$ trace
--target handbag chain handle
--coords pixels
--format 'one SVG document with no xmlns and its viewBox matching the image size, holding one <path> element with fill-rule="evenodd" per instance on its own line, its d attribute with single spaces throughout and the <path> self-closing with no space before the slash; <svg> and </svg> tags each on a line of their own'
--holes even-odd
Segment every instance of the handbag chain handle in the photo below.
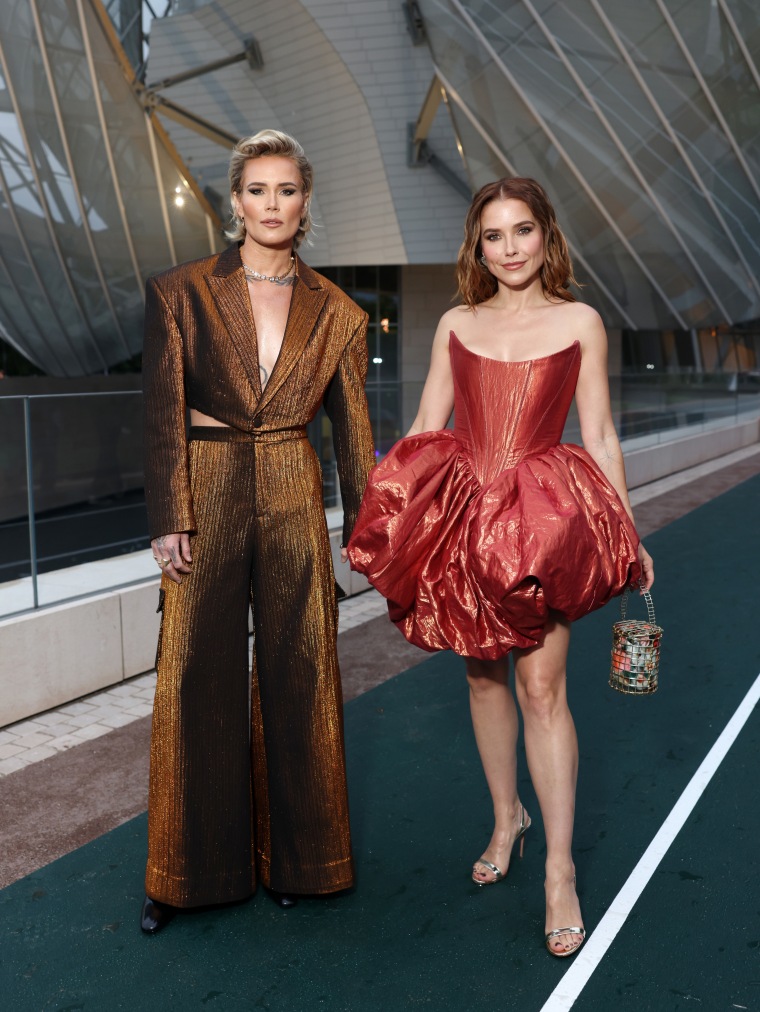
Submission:
<svg viewBox="0 0 760 1012">
<path fill-rule="evenodd" d="M 652 598 L 648 590 L 644 589 L 643 580 L 639 585 L 642 591 L 647 608 L 649 622 L 653 625 L 656 625 L 655 613 Z M 633 592 L 629 585 L 621 597 L 620 610 L 621 621 L 626 618 L 628 594 Z"/>
</svg>

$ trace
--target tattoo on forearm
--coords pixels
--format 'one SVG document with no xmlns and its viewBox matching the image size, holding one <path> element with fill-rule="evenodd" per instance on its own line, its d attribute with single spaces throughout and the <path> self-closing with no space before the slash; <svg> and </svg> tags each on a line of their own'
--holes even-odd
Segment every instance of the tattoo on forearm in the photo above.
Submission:
<svg viewBox="0 0 760 1012">
<path fill-rule="evenodd" d="M 268 371 L 261 365 L 259 365 L 260 377 L 260 382 L 262 390 L 265 388 L 268 381 L 269 375 Z"/>
<path fill-rule="evenodd" d="M 597 459 L 601 467 L 603 467 L 608 464 L 617 462 L 618 458 L 616 454 L 612 452 L 606 440 L 600 440 L 598 444 L 599 451 Z"/>
</svg>

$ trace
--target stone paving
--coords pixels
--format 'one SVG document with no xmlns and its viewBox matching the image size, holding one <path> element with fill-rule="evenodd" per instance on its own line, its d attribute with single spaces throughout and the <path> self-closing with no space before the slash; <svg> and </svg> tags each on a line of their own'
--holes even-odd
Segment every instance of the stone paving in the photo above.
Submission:
<svg viewBox="0 0 760 1012">
<path fill-rule="evenodd" d="M 0 729 L 0 778 L 151 714 L 156 674 L 152 671 L 53 710 Z M 760 448 L 755 444 L 720 458 L 677 473 L 633 490 L 630 495 L 633 507 L 646 503 L 760 454 Z M 339 632 L 343 633 L 386 613 L 386 603 L 378 592 L 371 590 L 340 602 Z M 646 534 L 646 524 L 641 526 L 642 536 Z"/>
<path fill-rule="evenodd" d="M 151 714 L 155 687 L 156 672 L 151 671 L 53 710 L 8 726 L 0 731 L 0 778 L 46 758 Z M 339 632 L 345 632 L 386 612 L 385 600 L 374 589 L 340 602 Z"/>
</svg>

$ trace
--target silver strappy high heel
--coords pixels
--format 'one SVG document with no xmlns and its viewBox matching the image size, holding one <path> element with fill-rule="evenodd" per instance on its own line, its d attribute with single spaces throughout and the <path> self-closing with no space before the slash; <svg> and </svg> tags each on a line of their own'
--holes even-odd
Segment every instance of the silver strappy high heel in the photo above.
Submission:
<svg viewBox="0 0 760 1012">
<path fill-rule="evenodd" d="M 572 955 L 577 952 L 585 940 L 585 928 L 578 926 L 570 926 L 552 930 L 545 935 L 545 945 L 550 954 L 559 958 L 564 958 Z M 581 935 L 581 940 L 574 943 L 563 951 L 558 951 L 551 946 L 551 942 L 563 935 Z M 573 885 L 577 879 L 573 875 Z"/>
<path fill-rule="evenodd" d="M 585 938 L 585 928 L 577 926 L 571 926 L 552 930 L 545 935 L 545 942 L 547 949 L 551 955 L 560 958 L 571 956 L 581 947 Z M 551 946 L 552 940 L 563 935 L 581 935 L 581 940 L 572 944 L 572 947 L 568 948 L 564 951 L 558 951 Z"/>
<path fill-rule="evenodd" d="M 504 878 L 505 874 L 494 864 L 482 857 L 473 865 L 472 881 L 481 886 L 497 883 Z M 520 825 L 519 830 L 512 844 L 512 848 L 519 839 L 520 843 L 519 855 L 522 860 L 524 848 L 524 835 L 531 824 L 529 816 L 526 822 L 526 814 L 523 805 L 520 803 Z M 475 877 L 475 865 L 482 865 L 494 874 L 494 878 L 487 881 L 481 881 Z"/>
</svg>

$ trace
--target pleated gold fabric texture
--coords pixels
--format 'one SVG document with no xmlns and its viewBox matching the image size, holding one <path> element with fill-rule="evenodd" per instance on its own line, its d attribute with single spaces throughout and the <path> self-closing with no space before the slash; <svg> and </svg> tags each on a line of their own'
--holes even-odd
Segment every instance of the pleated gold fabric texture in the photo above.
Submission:
<svg viewBox="0 0 760 1012">
<path fill-rule="evenodd" d="M 304 431 L 322 398 L 333 421 L 347 532 L 351 529 L 374 455 L 363 387 L 366 371 L 366 314 L 301 261 L 282 350 L 265 392 L 259 388 L 255 330 L 237 246 L 218 257 L 183 266 L 149 281 L 144 362 L 146 401 L 146 487 L 152 536 L 182 529 L 192 530 L 193 572 L 177 586 L 164 576 L 152 739 L 146 891 L 153 898 L 182 908 L 248 897 L 259 881 L 283 893 L 325 893 L 351 886 L 353 877 L 345 772 L 334 578 L 322 499 L 320 465 Z M 184 429 L 185 406 L 193 406 L 231 426 Z M 253 669 L 248 662 L 248 603 L 254 620 Z"/>
<path fill-rule="evenodd" d="M 551 609 L 573 621 L 601 606 L 640 576 L 637 533 L 616 491 L 584 448 L 560 441 L 579 375 L 581 352 L 578 342 L 556 354 L 529 361 L 504 362 L 473 354 L 451 332 L 450 350 L 455 392 L 455 429 L 420 433 L 400 440 L 372 473 L 348 551 L 351 563 L 388 599 L 390 616 L 410 642 L 430 651 L 450 649 L 464 656 L 494 661 L 516 648 L 529 648 L 538 644 Z"/>
<path fill-rule="evenodd" d="M 369 469 L 375 462 L 364 388 L 367 370 L 367 314 L 334 285 L 296 258 L 297 276 L 281 352 L 263 393 L 261 389 L 255 327 L 238 246 L 230 246 L 220 255 L 181 265 L 147 280 L 143 366 L 145 454 L 145 487 L 150 537 L 196 528 L 190 485 L 185 418 L 189 406 L 243 432 L 274 431 L 308 425 L 323 402 L 331 422 L 344 514 L 344 540 L 346 544 L 357 516 Z"/>
</svg>

